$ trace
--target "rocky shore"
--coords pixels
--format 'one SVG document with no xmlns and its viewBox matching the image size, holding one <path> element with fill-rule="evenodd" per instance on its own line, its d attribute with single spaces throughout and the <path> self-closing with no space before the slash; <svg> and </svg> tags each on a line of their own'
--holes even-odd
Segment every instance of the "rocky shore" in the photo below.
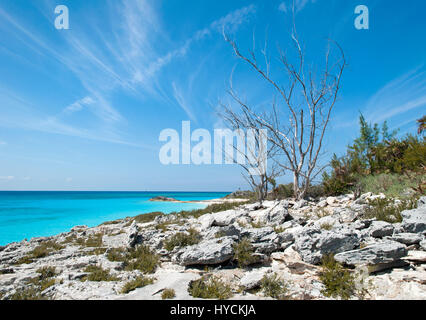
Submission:
<svg viewBox="0 0 426 320">
<path fill-rule="evenodd" d="M 148 215 L 114 221 L 92 228 L 77 226 L 69 232 L 50 237 L 32 239 L 0 247 L 0 299 L 188 299 L 210 297 L 237 299 L 337 299 L 344 298 L 357 299 L 426 299 L 426 196 L 419 199 L 415 209 L 401 211 L 401 220 L 393 224 L 366 215 L 372 201 L 385 197 L 368 193 L 355 200 L 352 195 L 297 201 L 287 200 L 240 204 L 229 210 L 209 213 L 194 211 L 194 214 Z M 338 285 L 345 289 L 334 296 L 328 286 L 333 271 L 340 275 Z M 333 269 L 328 270 L 324 261 L 331 258 Z"/>
</svg>

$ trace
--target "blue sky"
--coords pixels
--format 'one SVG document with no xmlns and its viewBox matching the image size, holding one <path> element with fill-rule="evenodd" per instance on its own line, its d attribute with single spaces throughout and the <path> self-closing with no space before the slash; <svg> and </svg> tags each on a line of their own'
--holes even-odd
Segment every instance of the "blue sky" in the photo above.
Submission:
<svg viewBox="0 0 426 320">
<path fill-rule="evenodd" d="M 253 37 L 260 51 L 267 35 L 270 55 L 274 57 L 278 43 L 282 49 L 289 45 L 290 1 L 132 0 L 84 0 L 60 1 L 0 0 L 0 190 L 162 190 L 227 191 L 246 187 L 238 166 L 220 165 L 161 165 L 158 156 L 162 143 L 157 140 L 162 129 L 169 128 L 180 130 L 181 121 L 190 120 L 193 129 L 202 128 L 211 130 L 222 125 L 215 111 L 218 100 L 226 99 L 229 77 L 234 69 L 233 81 L 251 102 L 260 104 L 271 99 L 250 70 L 236 58 L 220 32 L 223 28 L 246 50 L 251 48 Z M 388 121 L 390 128 L 400 128 L 400 133 L 415 132 L 415 121 L 426 111 L 426 23 L 424 17 L 426 2 L 419 0 L 411 2 L 378 0 L 296 0 L 298 31 L 314 64 L 324 51 L 326 38 L 332 38 L 344 48 L 348 63 L 325 148 L 328 155 L 343 153 L 347 144 L 357 135 L 357 121 L 360 110 L 370 122 Z M 370 30 L 357 30 L 354 26 L 354 8 L 360 4 L 368 5 L 370 13 Z M 55 7 L 62 4 L 69 7 L 70 30 L 58 30 L 54 28 Z"/>
</svg>

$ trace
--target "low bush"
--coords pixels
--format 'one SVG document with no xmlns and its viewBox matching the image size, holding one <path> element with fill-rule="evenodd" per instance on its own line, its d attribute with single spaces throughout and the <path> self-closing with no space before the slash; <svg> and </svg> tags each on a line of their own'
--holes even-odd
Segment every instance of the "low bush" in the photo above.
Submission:
<svg viewBox="0 0 426 320">
<path fill-rule="evenodd" d="M 141 245 L 135 248 L 130 249 L 118 248 L 113 248 L 108 251 L 107 255 L 107 259 L 113 262 L 124 262 L 124 267 L 126 271 L 138 270 L 145 273 L 154 273 L 158 265 L 159 261 L 159 257 L 154 253 L 151 250 L 148 246 Z"/>
<path fill-rule="evenodd" d="M 266 275 L 262 278 L 260 286 L 262 291 L 263 292 L 265 296 L 271 297 L 275 299 L 284 299 L 288 290 L 286 285 L 284 281 L 282 280 L 275 273 L 271 275 Z"/>
<path fill-rule="evenodd" d="M 42 280 L 46 279 L 51 278 L 57 275 L 56 270 L 54 267 L 46 267 L 39 268 L 36 272 L 40 274 L 39 278 Z"/>
<path fill-rule="evenodd" d="M 148 223 L 154 221 L 155 218 L 159 216 L 164 216 L 164 213 L 160 212 L 152 212 L 150 213 L 143 214 L 130 218 L 133 220 L 137 222 L 138 223 Z"/>
<path fill-rule="evenodd" d="M 333 255 L 325 255 L 322 260 L 322 270 L 319 276 L 321 281 L 325 287 L 325 288 L 322 292 L 325 296 L 335 298 L 339 297 L 346 300 L 350 298 L 356 294 L 356 290 L 355 279 L 348 269 L 343 268 L 335 259 Z"/>
<path fill-rule="evenodd" d="M 239 243 L 235 243 L 234 246 L 234 258 L 238 263 L 239 268 L 243 268 L 256 262 L 256 258 L 253 255 L 254 252 L 253 247 L 250 241 L 246 238 L 243 238 Z"/>
<path fill-rule="evenodd" d="M 116 281 L 120 280 L 116 277 L 111 275 L 109 271 L 102 268 L 103 267 L 97 266 L 89 266 L 85 268 L 84 272 L 90 273 L 89 274 L 81 279 L 81 281 L 92 281 L 96 282 L 107 281 Z"/>
<path fill-rule="evenodd" d="M 16 264 L 28 264 L 32 263 L 36 259 L 44 258 L 53 252 L 60 250 L 64 248 L 64 246 L 60 244 L 53 241 L 45 241 L 32 250 L 28 255 L 23 257 L 16 262 Z"/>
<path fill-rule="evenodd" d="M 175 290 L 171 289 L 164 289 L 161 296 L 163 300 L 169 299 L 173 299 L 176 295 L 175 294 Z"/>
<path fill-rule="evenodd" d="M 223 282 L 219 279 L 215 277 L 211 276 L 205 276 L 201 278 L 190 282 L 188 287 L 188 291 L 191 296 L 195 298 L 210 299 L 217 299 L 221 300 L 228 299 L 232 297 L 232 291 L 231 287 Z"/>
<path fill-rule="evenodd" d="M 184 247 L 192 245 L 199 243 L 201 239 L 200 233 L 194 229 L 190 228 L 187 232 L 180 232 L 173 235 L 168 239 L 164 242 L 164 248 L 169 251 L 171 251 L 176 247 Z"/>
<path fill-rule="evenodd" d="M 134 280 L 127 282 L 123 287 L 121 291 L 121 293 L 126 294 L 138 288 L 140 288 L 148 285 L 153 283 L 154 281 L 154 279 L 149 277 L 141 276 L 139 277 L 138 277 Z"/>
<path fill-rule="evenodd" d="M 383 193 L 388 197 L 395 197 L 400 198 L 404 196 L 409 190 L 414 194 L 414 189 L 419 185 L 424 177 L 420 175 L 410 178 L 405 175 L 395 174 L 389 174 L 383 173 L 376 175 L 369 175 L 361 178 L 359 184 L 363 193 L 367 192 L 371 192 L 375 194 Z"/>
<path fill-rule="evenodd" d="M 48 300 L 48 297 L 42 295 L 40 289 L 36 287 L 32 286 L 28 286 L 24 288 L 17 289 L 16 292 L 7 298 L 9 300 Z"/>
<path fill-rule="evenodd" d="M 103 244 L 103 233 L 95 233 L 97 234 L 93 234 L 86 238 L 77 238 L 76 243 L 77 244 L 84 247 L 96 247 L 94 248 L 101 247 Z"/>
<path fill-rule="evenodd" d="M 397 204 L 393 199 L 389 198 L 379 199 L 381 198 L 369 201 L 369 207 L 364 213 L 364 217 L 368 219 L 374 219 L 391 223 L 398 223 L 402 222 L 401 212 L 405 210 L 409 210 L 413 209 L 417 207 L 417 198 L 407 199 L 402 200 Z"/>
</svg>

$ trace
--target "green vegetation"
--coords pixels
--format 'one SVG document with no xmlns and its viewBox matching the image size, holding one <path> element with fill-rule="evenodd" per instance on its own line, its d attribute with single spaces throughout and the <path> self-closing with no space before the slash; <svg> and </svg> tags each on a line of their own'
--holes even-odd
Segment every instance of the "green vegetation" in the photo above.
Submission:
<svg viewBox="0 0 426 320">
<path fill-rule="evenodd" d="M 45 241 L 31 251 L 28 255 L 23 257 L 16 262 L 17 265 L 22 264 L 28 264 L 32 263 L 35 259 L 43 258 L 47 256 L 53 252 L 60 250 L 64 248 L 64 246 L 53 241 Z"/>
<path fill-rule="evenodd" d="M 294 196 L 294 192 L 293 183 L 288 183 L 290 184 L 281 184 L 274 188 L 267 198 L 269 200 L 277 200 L 275 199 L 281 200 L 293 197 Z M 325 193 L 323 185 L 319 184 L 317 185 L 311 185 L 307 190 L 305 197 L 310 197 L 315 198 L 323 196 Z"/>
<path fill-rule="evenodd" d="M 171 289 L 164 289 L 161 296 L 163 300 L 169 299 L 173 299 L 176 295 L 175 294 L 175 290 Z"/>
<path fill-rule="evenodd" d="M 197 280 L 193 281 L 189 283 L 188 291 L 191 296 L 195 298 L 210 299 L 218 299 L 222 300 L 231 298 L 233 294 L 232 293 L 231 287 L 226 284 L 219 279 L 215 277 L 211 276 L 205 276 Z"/>
<path fill-rule="evenodd" d="M 396 138 L 396 132 L 389 133 L 386 122 L 379 128 L 379 124 L 369 125 L 361 114 L 360 119 L 360 135 L 348 149 L 345 156 L 338 158 L 335 154 L 331 162 L 332 170 L 330 174 L 324 173 L 323 178 L 323 185 L 325 193 L 329 195 L 337 195 L 349 192 L 368 192 L 378 193 L 382 192 L 389 196 L 400 196 L 403 191 L 408 188 L 417 193 L 424 194 L 426 166 L 426 150 L 425 137 L 409 135 L 402 138 Z"/>
<path fill-rule="evenodd" d="M 108 270 L 106 270 L 99 266 L 95 266 L 94 265 L 90 266 L 87 266 L 84 270 L 84 272 L 90 273 L 88 275 L 83 277 L 80 281 L 92 281 L 96 282 L 107 281 L 116 281 L 120 280 L 116 277 L 111 275 Z"/>
<path fill-rule="evenodd" d="M 350 298 L 356 294 L 355 278 L 350 272 L 350 271 L 344 268 L 335 260 L 333 255 L 325 255 L 322 260 L 322 270 L 320 273 L 320 281 L 324 284 L 325 288 L 322 292 L 325 296 L 335 298 L 339 297 L 346 300 Z"/>
<path fill-rule="evenodd" d="M 142 245 L 135 248 L 130 249 L 118 248 L 114 248 L 109 250 L 107 254 L 108 260 L 115 262 L 124 262 L 124 266 L 126 271 L 139 270 L 142 272 L 150 274 L 150 273 L 154 273 L 156 269 L 159 262 L 159 257 L 151 251 L 151 249 L 147 246 Z"/>
<path fill-rule="evenodd" d="M 108 248 L 95 248 L 89 251 L 87 251 L 86 250 L 85 255 L 91 256 L 89 255 L 101 255 L 105 253 L 107 249 Z"/>
<path fill-rule="evenodd" d="M 417 198 L 409 199 L 405 199 L 400 202 L 396 204 L 393 199 L 387 199 L 389 198 L 381 199 L 379 198 L 368 202 L 370 206 L 364 213 L 364 217 L 368 219 L 374 219 L 391 223 L 397 223 L 402 222 L 401 212 L 405 210 L 409 210 L 413 209 L 417 207 Z"/>
<path fill-rule="evenodd" d="M 238 243 L 234 244 L 234 258 L 238 263 L 239 268 L 243 268 L 247 266 L 256 262 L 256 257 L 253 256 L 254 251 L 251 243 L 248 239 L 244 238 Z"/>
<path fill-rule="evenodd" d="M 28 287 L 17 289 L 14 294 L 8 297 L 9 300 L 45 300 L 49 299 L 47 297 L 42 295 L 40 289 L 36 287 L 32 286 L 26 286 Z"/>
<path fill-rule="evenodd" d="M 168 239 L 164 242 L 164 248 L 169 251 L 171 251 L 176 247 L 184 247 L 196 244 L 201 240 L 201 236 L 200 236 L 199 232 L 194 229 L 190 228 L 187 232 L 180 232 L 175 234 Z"/>
<path fill-rule="evenodd" d="M 333 224 L 326 223 L 322 223 L 324 224 L 321 224 L 320 228 L 323 230 L 327 230 L 328 231 L 332 229 L 333 228 Z"/>
<path fill-rule="evenodd" d="M 101 247 L 103 244 L 102 237 L 103 239 L 103 233 L 97 233 L 92 235 L 91 235 L 85 239 L 83 238 L 77 238 L 75 242 L 79 245 L 85 247 Z"/>
<path fill-rule="evenodd" d="M 375 194 L 383 193 L 388 197 L 393 197 L 402 198 L 407 192 L 407 190 L 412 190 L 416 189 L 421 183 L 424 178 L 421 174 L 410 177 L 405 175 L 386 173 L 382 173 L 377 175 L 369 175 L 359 178 L 359 186 L 362 193 L 367 192 L 371 192 Z M 413 190 L 411 193 L 415 193 Z"/>
<path fill-rule="evenodd" d="M 284 281 L 282 280 L 275 273 L 271 275 L 270 276 L 266 275 L 262 278 L 261 283 L 261 289 L 265 296 L 267 296 L 271 297 L 275 299 L 283 299 L 286 297 L 287 291 L 288 290 L 286 285 Z"/>
<path fill-rule="evenodd" d="M 127 282 L 123 287 L 121 291 L 121 293 L 126 294 L 138 288 L 140 288 L 148 285 L 153 283 L 154 281 L 154 279 L 149 277 L 141 276 L 139 277 L 138 277 L 134 280 Z"/>
<path fill-rule="evenodd" d="M 57 275 L 56 270 L 54 267 L 46 267 L 48 266 L 40 268 L 36 271 L 41 275 L 39 276 L 40 280 L 45 280 L 43 279 L 51 278 Z"/>
<path fill-rule="evenodd" d="M 45 300 L 49 298 L 41 293 L 52 286 L 56 284 L 56 279 L 54 278 L 57 274 L 55 268 L 46 266 L 38 269 L 37 272 L 39 276 L 27 280 L 27 287 L 19 289 L 12 295 L 7 299 L 14 300 Z"/>
<path fill-rule="evenodd" d="M 266 223 L 265 222 L 257 221 L 259 222 L 252 221 L 250 224 L 251 227 L 256 229 L 258 228 L 262 228 L 266 226 Z"/>
<path fill-rule="evenodd" d="M 155 218 L 159 216 L 164 216 L 164 213 L 160 212 L 151 212 L 153 213 L 148 213 L 139 215 L 132 218 L 130 218 L 138 223 L 148 223 L 154 221 Z"/>
</svg>

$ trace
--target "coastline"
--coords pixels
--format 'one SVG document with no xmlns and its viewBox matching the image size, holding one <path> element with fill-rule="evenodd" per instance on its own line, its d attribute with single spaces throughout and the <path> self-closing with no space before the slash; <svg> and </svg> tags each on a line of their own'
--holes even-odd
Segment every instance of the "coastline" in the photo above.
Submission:
<svg viewBox="0 0 426 320">
<path fill-rule="evenodd" d="M 0 245 L 3 246 L 13 242 L 17 242 L 35 237 L 45 237 L 68 231 L 77 225 L 85 225 L 94 227 L 104 222 L 138 215 L 142 213 L 161 212 L 166 214 L 183 210 L 201 209 L 209 204 L 203 200 L 223 198 L 229 193 L 217 192 L 171 192 L 167 193 L 147 192 L 44 192 L 0 192 L 1 211 L 0 216 Z M 148 201 L 152 196 L 163 195 L 170 197 L 176 197 L 181 200 L 190 200 L 194 202 L 157 203 Z"/>
<path fill-rule="evenodd" d="M 190 289 L 194 281 L 216 281 L 226 293 L 221 299 L 270 299 L 262 288 L 262 279 L 283 279 L 289 286 L 282 293 L 288 299 L 308 299 L 318 300 L 331 299 L 326 294 L 326 283 L 321 280 L 322 271 L 321 258 L 328 252 L 334 252 L 336 260 L 356 265 L 352 277 L 363 277 L 363 283 L 373 284 L 358 294 L 354 288 L 354 299 L 426 299 L 426 270 L 423 266 L 426 259 L 425 223 L 422 219 L 426 213 L 426 196 L 419 200 L 418 208 L 405 213 L 402 223 L 392 224 L 364 218 L 362 213 L 368 209 L 367 201 L 383 196 L 367 194 L 356 200 L 349 195 L 309 201 L 279 200 L 240 204 L 224 203 L 214 210 L 197 210 L 166 215 L 155 213 L 121 219 L 90 228 L 76 225 L 70 232 L 10 244 L 0 249 L 0 299 L 18 299 L 29 296 L 35 299 L 76 300 L 96 299 L 142 300 L 161 299 L 161 290 L 172 289 L 176 298 L 185 300 L 197 298 Z M 357 267 L 358 262 L 366 266 L 367 273 Z M 48 272 L 47 280 L 38 275 Z M 247 250 L 240 256 L 240 250 Z"/>
</svg>

